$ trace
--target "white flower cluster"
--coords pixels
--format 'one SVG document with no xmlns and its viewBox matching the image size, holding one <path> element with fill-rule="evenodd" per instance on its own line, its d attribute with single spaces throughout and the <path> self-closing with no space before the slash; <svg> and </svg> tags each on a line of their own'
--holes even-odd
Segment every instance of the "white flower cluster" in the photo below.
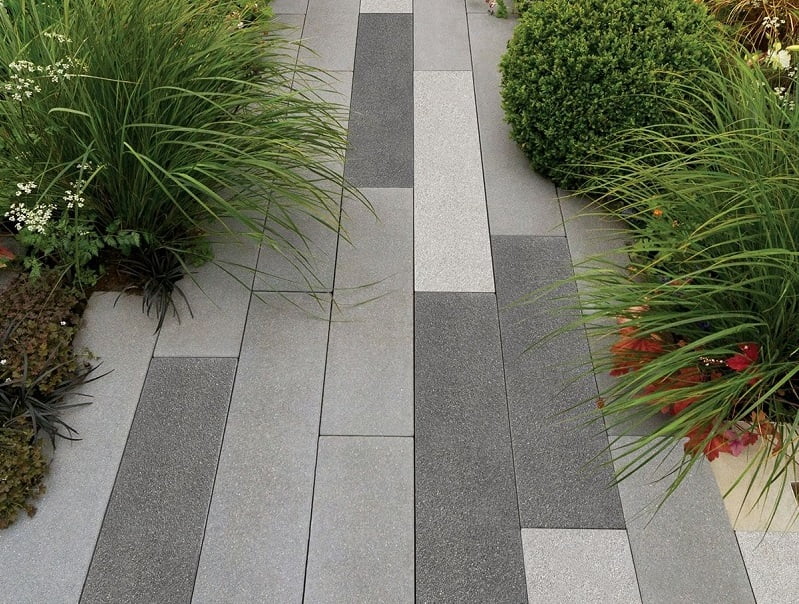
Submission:
<svg viewBox="0 0 799 604">
<path fill-rule="evenodd" d="M 790 68 L 792 59 L 791 54 L 789 51 L 782 49 L 772 49 L 768 54 L 767 58 L 772 67 L 776 69 L 786 70 Z"/>
<path fill-rule="evenodd" d="M 47 232 L 47 228 L 56 207 L 54 203 L 37 203 L 32 208 L 28 208 L 25 203 L 17 203 L 11 205 L 10 209 L 4 215 L 14 223 L 19 232 L 24 228 L 34 233 L 43 234 Z"/>
<path fill-rule="evenodd" d="M 3 89 L 8 92 L 13 100 L 20 101 L 31 97 L 35 93 L 41 92 L 41 88 L 31 76 L 41 75 L 49 78 L 52 82 L 56 83 L 73 78 L 82 67 L 79 62 L 71 57 L 66 57 L 50 65 L 43 66 L 34 64 L 30 61 L 22 60 L 12 62 L 8 65 L 11 70 L 10 81 L 3 84 Z M 60 41 L 61 34 L 55 34 L 51 35 Z M 63 41 L 69 41 L 65 36 Z"/>
<path fill-rule="evenodd" d="M 85 198 L 81 195 L 86 184 L 84 180 L 80 179 L 76 182 L 70 182 L 70 185 L 76 190 L 74 191 L 70 189 L 66 190 L 65 194 L 62 198 L 66 203 L 66 207 L 69 209 L 73 209 L 74 207 L 83 208 L 85 203 Z"/>
<path fill-rule="evenodd" d="M 781 26 L 781 25 L 785 24 L 785 20 L 777 17 L 765 17 L 762 22 L 762 26 L 764 30 L 778 30 Z"/>
<path fill-rule="evenodd" d="M 73 41 L 62 34 L 54 32 L 43 32 L 43 36 L 48 38 L 53 39 L 60 43 L 67 43 Z"/>
<path fill-rule="evenodd" d="M 26 183 L 16 183 L 17 190 L 15 194 L 18 197 L 24 194 L 31 194 L 37 187 L 36 183 L 30 181 Z"/>
<path fill-rule="evenodd" d="M 789 97 L 787 88 L 782 86 L 778 86 L 773 88 L 774 93 L 780 101 L 782 106 L 789 111 L 792 111 L 795 107 L 795 101 Z"/>
</svg>

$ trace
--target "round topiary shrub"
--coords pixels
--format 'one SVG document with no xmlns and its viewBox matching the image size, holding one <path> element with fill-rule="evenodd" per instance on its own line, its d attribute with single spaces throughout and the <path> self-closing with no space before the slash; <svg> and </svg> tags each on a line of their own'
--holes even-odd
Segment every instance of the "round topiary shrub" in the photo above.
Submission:
<svg viewBox="0 0 799 604">
<path fill-rule="evenodd" d="M 586 169 L 574 170 L 574 164 L 588 161 L 600 149 L 613 141 L 616 133 L 627 128 L 663 123 L 667 118 L 661 97 L 671 98 L 679 94 L 678 75 L 713 62 L 713 46 L 721 34 L 717 23 L 697 0 L 538 0 L 522 4 L 524 9 L 501 63 L 503 106 L 513 139 L 519 143 L 535 170 L 565 188 L 577 188 L 584 180 Z"/>
</svg>

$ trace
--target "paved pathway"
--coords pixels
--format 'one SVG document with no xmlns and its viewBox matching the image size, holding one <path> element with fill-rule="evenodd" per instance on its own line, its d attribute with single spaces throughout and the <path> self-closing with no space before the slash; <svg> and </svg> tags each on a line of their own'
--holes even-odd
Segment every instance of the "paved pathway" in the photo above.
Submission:
<svg viewBox="0 0 799 604">
<path fill-rule="evenodd" d="M 797 537 L 732 532 L 709 468 L 704 464 L 654 519 L 641 509 L 663 490 L 644 474 L 611 488 L 604 431 L 569 409 L 575 401 L 596 396 L 595 380 L 575 373 L 573 363 L 589 354 L 583 334 L 571 333 L 525 355 L 525 347 L 569 317 L 555 318 L 551 302 L 521 307 L 511 304 L 525 293 L 570 274 L 573 261 L 592 251 L 602 225 L 582 219 L 563 223 L 580 205 L 531 172 L 508 136 L 499 106 L 497 62 L 514 23 L 486 16 L 483 0 L 274 0 L 275 9 L 319 54 L 302 53 L 302 59 L 332 72 L 343 101 L 351 104 L 350 144 L 344 172 L 371 200 L 379 220 L 348 198 L 342 201 L 350 244 L 329 233 L 314 233 L 315 279 L 305 279 L 267 251 L 244 245 L 217 246 L 219 258 L 259 267 L 269 275 L 237 274 L 251 289 L 211 265 L 197 276 L 209 298 L 189 288 L 196 319 L 168 323 L 156 338 L 136 299 L 97 293 L 90 302 L 81 339 L 115 372 L 90 386 L 96 402 L 70 416 L 85 440 L 60 445 L 38 516 L 0 534 L 0 600 L 11 603 L 134 602 L 342 602 L 641 602 L 795 602 L 799 591 Z"/>
</svg>

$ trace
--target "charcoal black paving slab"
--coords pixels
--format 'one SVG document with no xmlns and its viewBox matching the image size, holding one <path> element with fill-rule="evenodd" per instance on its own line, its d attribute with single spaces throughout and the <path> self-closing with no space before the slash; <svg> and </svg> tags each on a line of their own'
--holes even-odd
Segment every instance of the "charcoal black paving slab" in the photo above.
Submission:
<svg viewBox="0 0 799 604">
<path fill-rule="evenodd" d="M 513 466 L 501 358 L 496 300 L 492 293 L 417 293 L 415 304 L 415 359 L 416 585 L 418 602 L 527 602 L 524 566 L 513 476 Z"/>
<path fill-rule="evenodd" d="M 355 185 L 361 187 L 413 187 L 413 16 L 409 14 L 385 14 L 361 14 L 359 20 L 353 81 L 349 127 L 349 145 L 345 167 L 345 176 Z"/>
<path fill-rule="evenodd" d="M 112 602 L 116 603 L 177 603 L 190 601 L 236 367 L 236 358 L 153 358 L 150 366 L 81 598 L 82 603 Z"/>
<path fill-rule="evenodd" d="M 492 245 L 514 453 L 521 525 L 530 528 L 624 528 L 625 524 L 617 489 L 611 486 L 612 473 L 605 450 L 608 442 L 602 421 L 588 422 L 597 417 L 595 408 L 588 404 L 572 409 L 582 400 L 596 401 L 597 393 L 594 377 L 578 366 L 590 356 L 584 331 L 571 331 L 525 352 L 533 343 L 575 317 L 575 311 L 564 313 L 556 308 L 566 304 L 549 296 L 532 304 L 513 304 L 531 292 L 571 275 L 572 271 L 567 240 L 561 237 L 492 236 Z M 570 284 L 555 292 L 554 296 L 577 294 L 574 285 Z"/>
</svg>

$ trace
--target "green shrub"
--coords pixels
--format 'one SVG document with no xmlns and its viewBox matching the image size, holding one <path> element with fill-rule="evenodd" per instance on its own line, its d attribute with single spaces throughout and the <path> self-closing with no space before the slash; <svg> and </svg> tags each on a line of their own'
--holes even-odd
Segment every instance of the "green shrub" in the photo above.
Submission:
<svg viewBox="0 0 799 604">
<path fill-rule="evenodd" d="M 70 0 L 57 11 L 37 1 L 6 2 L 7 12 L 0 11 L 0 65 L 8 65 L 0 108 L 0 142 L 9 160 L 0 164 L 0 180 L 5 198 L 26 205 L 13 222 L 41 242 L 29 241 L 44 265 L 75 266 L 99 261 L 109 247 L 115 257 L 132 257 L 136 267 L 167 251 L 181 268 L 209 259 L 208 232 L 229 231 L 229 218 L 235 219 L 249 235 L 290 256 L 302 256 L 302 249 L 293 243 L 299 214 L 306 214 L 332 229 L 338 229 L 338 202 L 343 181 L 335 166 L 347 146 L 340 107 L 321 101 L 313 91 L 292 88 L 292 83 L 309 80 L 322 87 L 309 68 L 295 67 L 296 44 L 287 41 L 266 10 L 253 19 L 249 7 L 223 0 L 176 1 L 168 0 Z M 311 77 L 294 79 L 297 70 Z M 142 282 L 159 270 L 147 270 Z"/>
<path fill-rule="evenodd" d="M 41 495 L 44 491 L 43 481 L 48 465 L 42 453 L 40 441 L 35 440 L 34 431 L 30 425 L 24 422 L 16 422 L 7 426 L 0 426 L 0 529 L 8 528 L 16 519 L 19 511 L 24 510 L 29 516 L 33 516 L 36 510 L 30 501 Z"/>
<path fill-rule="evenodd" d="M 716 25 L 703 6 L 692 0 L 538 0 L 526 6 L 501 62 L 503 107 L 514 138 L 529 158 L 534 169 L 566 188 L 574 188 L 582 182 L 582 176 L 573 171 L 573 165 L 597 154 L 624 129 L 663 122 L 666 115 L 661 97 L 670 98 L 679 92 L 674 74 L 682 74 L 713 62 L 712 46 L 718 35 Z"/>
<path fill-rule="evenodd" d="M 588 167 L 600 173 L 584 190 L 630 226 L 630 243 L 619 251 L 630 257 L 629 266 L 606 266 L 580 272 L 582 310 L 591 311 L 581 318 L 598 341 L 613 342 L 606 354 L 597 353 L 594 363 L 597 371 L 609 371 L 619 379 L 602 396 L 606 418 L 611 424 L 624 425 L 631 412 L 638 417 L 666 414 L 669 419 L 652 435 L 637 438 L 624 454 L 622 476 L 637 469 L 658 451 L 674 447 L 684 438 L 685 463 L 673 469 L 674 489 L 702 454 L 711 460 L 723 453 L 739 454 L 745 445 L 766 441 L 753 460 L 753 482 L 759 473 L 773 489 L 782 490 L 799 452 L 799 169 L 799 111 L 774 94 L 761 71 L 752 69 L 742 60 L 733 60 L 726 75 L 710 70 L 701 73 L 701 85 L 690 81 L 685 84 L 686 103 L 674 103 L 675 123 L 630 131 L 601 164 Z"/>
</svg>

